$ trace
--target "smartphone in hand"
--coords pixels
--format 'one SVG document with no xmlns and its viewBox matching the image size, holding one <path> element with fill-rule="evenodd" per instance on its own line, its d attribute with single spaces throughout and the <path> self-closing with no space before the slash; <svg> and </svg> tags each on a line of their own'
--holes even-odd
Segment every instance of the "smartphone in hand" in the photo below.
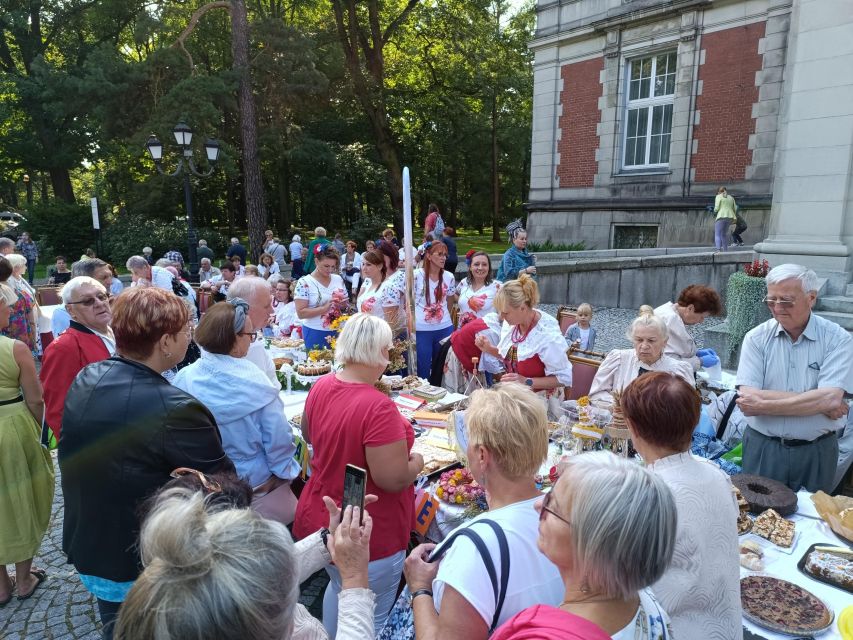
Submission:
<svg viewBox="0 0 853 640">
<path fill-rule="evenodd" d="M 366 491 L 366 470 L 351 464 L 346 464 L 343 495 L 341 509 L 343 510 L 348 506 L 359 507 L 359 526 L 363 523 L 364 500 Z"/>
</svg>

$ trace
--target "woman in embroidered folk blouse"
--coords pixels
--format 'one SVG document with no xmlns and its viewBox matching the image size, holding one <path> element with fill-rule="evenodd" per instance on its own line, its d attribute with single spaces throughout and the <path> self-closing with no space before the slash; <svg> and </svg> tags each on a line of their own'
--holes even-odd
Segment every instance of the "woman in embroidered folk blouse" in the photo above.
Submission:
<svg viewBox="0 0 853 640">
<path fill-rule="evenodd" d="M 414 288 L 416 323 L 417 363 L 418 375 L 423 378 L 429 378 L 433 357 L 438 349 L 440 341 L 449 336 L 453 330 L 449 307 L 456 298 L 456 283 L 452 274 L 443 270 L 447 257 L 447 247 L 440 241 L 425 242 L 425 251 L 422 268 L 417 270 L 414 275 Z"/>
<path fill-rule="evenodd" d="M 651 588 L 671 618 L 674 636 L 680 640 L 726 640 L 740 636 L 741 627 L 740 576 L 736 523 L 738 511 L 729 477 L 713 464 L 690 454 L 692 434 L 699 417 L 701 401 L 695 389 L 678 377 L 668 373 L 654 372 L 640 377 L 626 387 L 621 398 L 621 403 L 633 443 L 651 472 L 664 480 L 672 491 L 678 516 L 674 554 L 668 568 Z"/>
<path fill-rule="evenodd" d="M 503 321 L 500 342 L 495 350 L 484 337 L 478 337 L 476 344 L 482 351 L 503 358 L 506 372 L 501 378 L 501 382 L 515 382 L 527 385 L 548 400 L 550 419 L 556 419 L 560 414 L 559 403 L 563 396 L 562 389 L 572 387 L 572 368 L 566 353 L 566 343 L 555 318 L 536 309 L 539 302 L 538 284 L 528 274 L 521 274 L 518 279 L 505 282 L 495 297 L 494 305 Z"/>
<path fill-rule="evenodd" d="M 327 338 L 336 336 L 338 332 L 330 328 L 333 321 L 342 314 L 348 303 L 348 297 L 342 277 L 337 273 L 340 257 L 336 249 L 329 244 L 317 244 L 314 248 L 314 256 L 315 267 L 312 273 L 301 278 L 297 284 L 294 297 L 297 315 L 303 322 L 303 338 L 307 350 L 329 348 Z"/>
<path fill-rule="evenodd" d="M 289 279 L 281 279 L 275 282 L 272 303 L 274 318 L 273 322 L 277 330 L 277 333 L 281 335 L 290 335 L 293 326 L 299 322 L 296 312 L 295 303 L 292 299 L 291 292 L 292 281 Z"/>
<path fill-rule="evenodd" d="M 466 258 L 469 266 L 468 276 L 458 285 L 459 297 L 459 317 L 458 324 L 460 328 L 475 318 L 482 318 L 494 310 L 494 299 L 502 284 L 498 281 L 492 279 L 491 273 L 492 269 L 489 256 L 483 251 L 472 251 Z"/>
<path fill-rule="evenodd" d="M 590 400 L 601 406 L 613 404 L 612 390 L 620 391 L 641 374 L 650 371 L 663 371 L 676 374 L 690 384 L 694 384 L 693 368 L 688 362 L 676 360 L 664 354 L 669 335 L 666 325 L 662 319 L 655 315 L 651 307 L 644 305 L 640 310 L 640 314 L 632 323 L 626 335 L 635 345 L 630 349 L 613 349 L 599 367 L 591 386 L 589 394 Z"/>
<path fill-rule="evenodd" d="M 384 310 L 381 303 L 382 295 L 382 286 L 386 279 L 387 269 L 383 254 L 375 249 L 364 252 L 362 257 L 361 270 L 364 280 L 358 294 L 356 305 L 359 312 L 368 313 L 384 319 Z"/>
</svg>

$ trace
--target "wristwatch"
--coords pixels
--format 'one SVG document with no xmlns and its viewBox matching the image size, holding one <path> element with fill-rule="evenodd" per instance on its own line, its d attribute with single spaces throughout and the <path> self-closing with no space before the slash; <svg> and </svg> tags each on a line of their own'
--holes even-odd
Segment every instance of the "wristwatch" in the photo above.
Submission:
<svg viewBox="0 0 853 640">
<path fill-rule="evenodd" d="M 525 381 L 525 383 L 528 387 L 532 387 L 533 385 L 533 379 L 531 378 L 526 378 Z"/>
<path fill-rule="evenodd" d="M 331 532 L 328 528 L 322 528 L 320 531 L 320 536 L 324 547 L 328 548 L 328 538 Z"/>
<path fill-rule="evenodd" d="M 421 595 L 427 595 L 432 598 L 434 593 L 428 589 L 418 589 L 411 594 L 410 599 L 410 604 L 417 597 Z"/>
</svg>

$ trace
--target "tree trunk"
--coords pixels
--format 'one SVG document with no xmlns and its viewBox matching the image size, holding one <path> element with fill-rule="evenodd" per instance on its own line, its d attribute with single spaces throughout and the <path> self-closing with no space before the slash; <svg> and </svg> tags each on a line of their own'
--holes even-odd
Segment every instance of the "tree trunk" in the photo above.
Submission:
<svg viewBox="0 0 853 640">
<path fill-rule="evenodd" d="M 499 226 L 500 216 L 500 189 L 498 163 L 497 114 L 497 98 L 495 94 L 493 100 L 491 118 L 492 158 L 491 166 L 493 198 L 492 221 L 492 242 L 500 242 Z"/>
<path fill-rule="evenodd" d="M 451 171 L 451 183 L 449 209 L 450 226 L 456 228 L 458 225 L 457 215 L 458 201 L 458 190 L 459 174 L 458 156 L 454 156 L 454 159 Z"/>
<path fill-rule="evenodd" d="M 233 68 L 238 77 L 238 97 L 243 167 L 243 185 L 248 227 L 249 247 L 252 260 L 256 262 L 262 250 L 264 231 L 267 225 L 267 217 L 257 138 L 257 119 L 249 66 L 249 37 L 247 12 L 244 0 L 231 0 Z"/>
<path fill-rule="evenodd" d="M 69 170 L 64 168 L 48 168 L 54 195 L 58 199 L 70 203 L 75 203 L 73 188 L 71 183 Z"/>
<path fill-rule="evenodd" d="M 290 210 L 290 176 L 288 162 L 284 157 L 280 157 L 278 164 L 278 174 L 277 181 L 279 202 L 278 213 L 278 232 L 280 236 L 284 240 L 283 236 L 287 234 L 293 221 Z M 282 243 L 286 244 L 286 241 Z"/>
</svg>

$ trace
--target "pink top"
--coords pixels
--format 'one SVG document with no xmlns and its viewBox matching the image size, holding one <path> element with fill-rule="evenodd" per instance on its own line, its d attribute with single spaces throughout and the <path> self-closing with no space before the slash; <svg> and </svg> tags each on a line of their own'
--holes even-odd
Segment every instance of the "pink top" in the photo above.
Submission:
<svg viewBox="0 0 853 640">
<path fill-rule="evenodd" d="M 314 454 L 311 464 L 312 474 L 299 499 L 293 530 L 296 538 L 302 538 L 328 525 L 328 513 L 322 500 L 322 496 L 329 496 L 339 504 L 342 498 L 345 467 L 348 463 L 367 469 L 367 493 L 378 495 L 379 501 L 370 505 L 369 511 L 374 523 L 374 531 L 370 543 L 370 560 L 384 558 L 406 549 L 413 523 L 414 489 L 411 485 L 399 493 L 386 493 L 374 483 L 365 457 L 365 447 L 379 447 L 405 439 L 408 452 L 414 443 L 414 433 L 410 423 L 402 416 L 390 398 L 370 385 L 342 382 L 332 373 L 321 378 L 311 389 L 306 402 L 304 416 L 308 423 Z"/>
<path fill-rule="evenodd" d="M 524 610 L 508 620 L 495 631 L 489 640 L 541 640 L 545 638 L 552 640 L 610 640 L 611 636 L 594 623 L 576 615 L 548 605 L 535 605 Z"/>
</svg>

